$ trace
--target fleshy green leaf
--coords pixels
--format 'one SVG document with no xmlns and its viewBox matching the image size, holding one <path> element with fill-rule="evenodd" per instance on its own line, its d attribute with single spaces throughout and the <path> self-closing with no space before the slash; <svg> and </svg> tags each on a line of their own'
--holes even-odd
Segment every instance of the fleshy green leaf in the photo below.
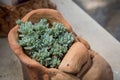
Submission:
<svg viewBox="0 0 120 80">
<path fill-rule="evenodd" d="M 29 21 L 24 23 L 20 20 L 16 21 L 16 22 L 19 26 L 18 33 L 19 31 L 19 41 L 18 41 L 19 43 L 23 48 L 26 54 L 37 61 L 41 64 L 47 67 L 55 67 L 57 68 L 60 63 L 62 58 L 63 58 L 67 51 L 70 47 L 74 41 L 74 37 L 72 33 L 67 32 L 67 31 L 64 25 L 60 23 L 57 22 L 53 22 L 52 26 L 50 26 L 47 19 L 43 18 L 37 23 L 33 24 Z"/>
</svg>

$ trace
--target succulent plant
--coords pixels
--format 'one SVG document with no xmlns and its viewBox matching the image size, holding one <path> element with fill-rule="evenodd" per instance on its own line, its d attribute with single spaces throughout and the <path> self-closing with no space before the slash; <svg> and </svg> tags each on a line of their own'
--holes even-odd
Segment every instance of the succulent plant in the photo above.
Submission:
<svg viewBox="0 0 120 80">
<path fill-rule="evenodd" d="M 33 59 L 34 59 L 40 63 L 41 64 L 47 67 L 50 67 L 57 68 L 67 51 L 70 47 L 74 41 L 74 36 L 73 34 L 68 32 L 64 25 L 58 22 L 53 22 L 52 26 L 50 26 L 48 21 L 46 20 L 48 19 L 42 18 L 38 23 L 34 23 L 34 24 L 29 21 L 27 22 L 22 22 L 21 20 L 17 20 L 16 23 L 17 23 L 19 27 L 18 31 L 19 35 L 19 41 L 18 41 L 19 43 L 22 47 L 24 51 L 27 55 Z"/>
</svg>

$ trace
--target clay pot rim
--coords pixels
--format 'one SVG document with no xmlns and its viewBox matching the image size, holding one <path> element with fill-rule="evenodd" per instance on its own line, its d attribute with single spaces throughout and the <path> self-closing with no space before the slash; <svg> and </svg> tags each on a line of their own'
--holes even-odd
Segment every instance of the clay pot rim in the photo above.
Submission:
<svg viewBox="0 0 120 80">
<path fill-rule="evenodd" d="M 17 40 L 18 42 L 18 32 L 17 31 L 19 27 L 17 24 L 16 26 L 11 29 L 8 35 L 8 40 L 11 48 L 14 52 L 17 57 L 19 57 L 19 58 L 23 64 L 25 64 L 29 67 L 34 67 L 44 70 L 48 71 L 46 70 L 48 69 L 50 69 L 42 65 L 38 62 L 32 59 L 24 53 L 23 49 L 22 48 L 18 43 Z M 73 35 L 74 33 L 72 30 L 72 29 L 68 23 L 58 11 L 51 9 L 36 9 L 38 10 L 34 10 L 25 15 L 26 16 L 21 19 L 24 23 L 25 22 L 29 19 L 29 17 L 38 12 L 39 14 L 39 12 L 48 13 L 48 12 L 53 13 L 57 15 L 61 18 L 62 21 L 61 21 L 64 26 L 66 27 L 66 26 L 70 29 L 68 31 L 73 32 Z"/>
</svg>

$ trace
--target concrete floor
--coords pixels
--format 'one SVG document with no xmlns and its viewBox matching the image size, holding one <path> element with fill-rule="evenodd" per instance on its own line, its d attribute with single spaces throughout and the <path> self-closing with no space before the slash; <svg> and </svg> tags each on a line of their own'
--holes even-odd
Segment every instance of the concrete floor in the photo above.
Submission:
<svg viewBox="0 0 120 80">
<path fill-rule="evenodd" d="M 120 41 L 120 7 L 119 3 L 120 5 L 120 0 L 72 0 L 85 11 L 96 21 L 104 28 L 112 35 L 118 40 Z"/>
<path fill-rule="evenodd" d="M 23 80 L 22 73 L 21 65 L 18 59 L 13 53 L 10 48 L 8 43 L 7 38 L 0 38 L 0 80 Z"/>
</svg>

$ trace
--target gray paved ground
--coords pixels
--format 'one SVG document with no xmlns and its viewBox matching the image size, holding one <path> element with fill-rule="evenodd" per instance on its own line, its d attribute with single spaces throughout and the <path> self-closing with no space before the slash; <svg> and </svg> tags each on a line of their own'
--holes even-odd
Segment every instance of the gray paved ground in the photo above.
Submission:
<svg viewBox="0 0 120 80">
<path fill-rule="evenodd" d="M 72 0 L 82 8 L 95 20 L 112 35 L 118 40 L 120 41 L 120 7 L 119 3 L 120 5 L 120 0 Z"/>
<path fill-rule="evenodd" d="M 17 58 L 12 52 L 10 48 L 8 43 L 7 38 L 0 38 L 0 80 L 24 80 L 22 78 L 22 74 L 21 65 L 18 59 Z"/>
</svg>

